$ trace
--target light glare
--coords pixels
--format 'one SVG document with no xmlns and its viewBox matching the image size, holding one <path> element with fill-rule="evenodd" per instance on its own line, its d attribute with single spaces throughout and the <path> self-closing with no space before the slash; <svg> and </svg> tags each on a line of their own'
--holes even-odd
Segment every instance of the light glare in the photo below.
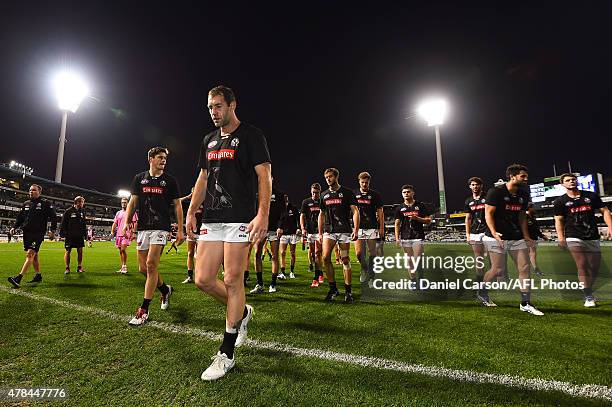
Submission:
<svg viewBox="0 0 612 407">
<path fill-rule="evenodd" d="M 447 111 L 447 103 L 443 100 L 428 100 L 423 103 L 418 107 L 417 111 L 419 115 L 425 119 L 429 126 L 443 125 L 446 115 Z"/>
<path fill-rule="evenodd" d="M 122 189 L 121 189 L 117 191 L 117 196 L 121 198 L 130 198 L 131 194 L 130 191 Z"/>
<path fill-rule="evenodd" d="M 83 79 L 77 74 L 71 71 L 65 71 L 60 73 L 55 77 L 54 84 L 55 89 L 58 100 L 59 109 L 70 111 L 75 113 L 81 102 L 89 93 L 89 89 Z"/>
</svg>

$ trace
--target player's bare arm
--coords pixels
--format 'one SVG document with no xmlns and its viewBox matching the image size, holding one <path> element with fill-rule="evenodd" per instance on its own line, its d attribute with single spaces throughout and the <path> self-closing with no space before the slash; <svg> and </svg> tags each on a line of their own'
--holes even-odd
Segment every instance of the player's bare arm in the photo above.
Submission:
<svg viewBox="0 0 612 407">
<path fill-rule="evenodd" d="M 247 232 L 250 233 L 251 240 L 257 242 L 266 237 L 268 228 L 268 217 L 272 191 L 271 163 L 262 163 L 254 167 L 258 178 L 258 211 L 256 216 L 249 224 L 247 228 Z"/>
<path fill-rule="evenodd" d="M 200 206 L 204 200 L 206 190 L 207 186 L 207 170 L 201 169 L 200 173 L 197 179 L 191 194 L 191 200 L 190 205 L 187 212 L 186 219 L 186 224 L 185 226 L 188 237 L 195 239 L 196 225 L 195 213 Z"/>
</svg>

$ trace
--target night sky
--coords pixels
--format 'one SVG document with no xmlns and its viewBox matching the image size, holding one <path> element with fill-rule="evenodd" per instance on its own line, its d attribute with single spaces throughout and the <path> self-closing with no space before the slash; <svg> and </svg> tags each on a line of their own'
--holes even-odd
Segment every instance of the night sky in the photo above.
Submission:
<svg viewBox="0 0 612 407">
<path fill-rule="evenodd" d="M 275 181 L 297 204 L 309 194 L 309 185 L 316 181 L 324 185 L 323 170 L 331 165 L 341 170 L 340 184 L 357 188 L 356 174 L 365 169 L 373 175 L 372 187 L 382 193 L 385 203 L 401 202 L 401 184 L 415 184 L 418 200 L 437 202 L 437 180 L 434 131 L 413 114 L 419 100 L 428 95 L 444 95 L 451 108 L 450 116 L 441 131 L 449 212 L 461 208 L 470 176 L 481 176 L 488 185 L 503 176 L 506 165 L 516 161 L 529 166 L 532 183 L 552 174 L 553 162 L 561 174 L 570 159 L 573 171 L 611 173 L 609 128 L 612 64 L 612 10 L 606 1 L 561 8 L 558 3 L 468 7 L 428 2 L 402 8 L 374 2 L 363 8 L 307 2 L 286 3 L 285 7 L 262 6 L 259 1 L 247 6 L 181 7 L 178 2 L 165 2 L 163 7 L 143 2 L 106 3 L 96 6 L 50 2 L 45 5 L 23 2 L 3 6 L 0 28 L 2 38 L 0 76 L 2 91 L 0 162 L 16 160 L 34 168 L 34 175 L 54 179 L 61 116 L 51 89 L 51 76 L 63 66 L 78 70 L 88 79 L 92 95 L 68 121 L 63 182 L 111 193 L 129 186 L 134 174 L 147 169 L 146 150 L 157 144 L 171 149 L 166 171 L 178 177 L 183 192 L 188 192 L 197 175 L 198 149 L 203 135 L 214 128 L 205 107 L 207 90 L 220 83 L 234 88 L 238 99 L 237 117 L 264 130 L 271 151 Z"/>
</svg>

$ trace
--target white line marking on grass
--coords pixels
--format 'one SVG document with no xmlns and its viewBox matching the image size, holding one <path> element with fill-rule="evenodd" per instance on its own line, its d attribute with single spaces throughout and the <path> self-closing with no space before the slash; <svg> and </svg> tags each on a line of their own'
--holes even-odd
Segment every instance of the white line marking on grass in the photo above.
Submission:
<svg viewBox="0 0 612 407">
<path fill-rule="evenodd" d="M 336 361 L 371 368 L 389 370 L 399 372 L 420 374 L 431 377 L 483 384 L 493 384 L 536 391 L 555 391 L 564 393 L 571 396 L 606 400 L 612 402 L 612 388 L 602 385 L 588 384 L 578 385 L 566 382 L 527 378 L 517 376 L 475 372 L 467 370 L 461 370 L 407 363 L 388 359 L 348 354 L 317 349 L 309 349 L 296 347 L 282 343 L 247 339 L 246 344 L 254 348 L 278 351 L 301 357 L 316 358 L 329 361 Z M 15 289 L 0 286 L 0 291 L 52 304 L 97 316 L 125 323 L 130 319 L 133 315 L 121 315 L 93 307 L 80 305 Z M 201 337 L 216 341 L 222 340 L 223 335 L 195 328 L 153 321 L 149 321 L 147 325 L 164 331 Z"/>
</svg>

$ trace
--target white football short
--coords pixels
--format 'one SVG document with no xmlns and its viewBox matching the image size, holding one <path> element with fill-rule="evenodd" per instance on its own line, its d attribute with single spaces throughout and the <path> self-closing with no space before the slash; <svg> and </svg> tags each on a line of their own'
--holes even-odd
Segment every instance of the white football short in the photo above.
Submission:
<svg viewBox="0 0 612 407">
<path fill-rule="evenodd" d="M 198 238 L 198 241 L 219 241 L 233 243 L 249 242 L 249 235 L 246 231 L 248 225 L 244 223 L 209 223 L 207 224 L 202 224 Z"/>
<path fill-rule="evenodd" d="M 167 243 L 169 232 L 162 230 L 144 230 L 138 232 L 137 237 L 137 250 L 141 251 L 145 251 L 149 249 L 150 245 L 159 245 L 163 246 Z"/>
</svg>

